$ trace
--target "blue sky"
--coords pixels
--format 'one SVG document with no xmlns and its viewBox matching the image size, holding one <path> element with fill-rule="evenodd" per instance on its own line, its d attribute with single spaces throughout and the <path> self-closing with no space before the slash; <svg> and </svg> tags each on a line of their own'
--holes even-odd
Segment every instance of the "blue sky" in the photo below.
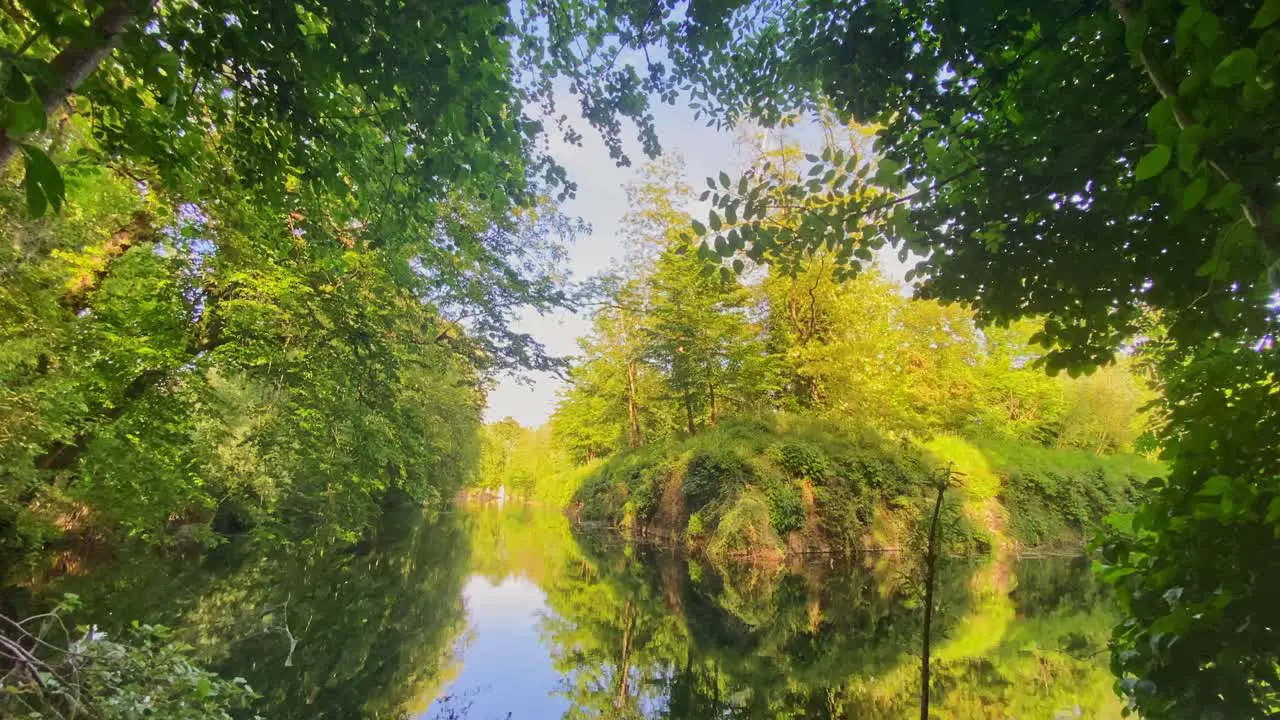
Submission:
<svg viewBox="0 0 1280 720">
<path fill-rule="evenodd" d="M 579 187 L 577 195 L 562 206 L 567 215 L 585 218 L 592 230 L 569 249 L 569 266 L 575 281 L 609 270 L 625 253 L 620 223 L 628 208 L 624 186 L 636 179 L 645 159 L 637 143 L 630 143 L 627 150 L 635 165 L 618 169 L 597 135 L 588 128 L 581 128 L 585 138 L 580 147 L 553 140 L 553 153 Z M 664 152 L 679 154 L 684 160 L 690 186 L 702 187 L 705 178 L 726 169 L 731 175 L 742 165 L 732 131 L 719 132 L 694 119 L 692 111 L 682 105 L 657 104 L 653 110 Z M 503 376 L 489 396 L 486 422 L 511 417 L 528 426 L 542 425 L 553 411 L 561 381 L 551 375 L 527 374 L 520 378 Z M 589 331 L 589 315 L 558 312 L 543 316 L 527 311 L 517 328 L 543 342 L 554 355 L 572 355 L 577 349 L 575 339 Z M 571 107 L 569 98 L 562 107 Z"/>
</svg>

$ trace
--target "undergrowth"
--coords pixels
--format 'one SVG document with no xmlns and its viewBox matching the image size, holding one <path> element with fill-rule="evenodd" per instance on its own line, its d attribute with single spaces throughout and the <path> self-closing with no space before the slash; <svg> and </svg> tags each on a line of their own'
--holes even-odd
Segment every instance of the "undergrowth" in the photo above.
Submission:
<svg viewBox="0 0 1280 720">
<path fill-rule="evenodd" d="M 826 548 L 837 551 L 899 547 L 933 497 L 929 487 L 939 468 L 949 466 L 958 473 L 950 501 L 963 509 L 947 541 L 949 552 L 976 552 L 1010 544 L 1022 547 L 1078 546 L 1107 513 L 1129 509 L 1140 498 L 1142 482 L 1162 471 L 1158 464 L 1129 455 L 1100 456 L 1085 452 L 948 436 L 936 437 L 923 445 L 888 439 L 868 429 L 835 424 L 802 416 L 781 414 L 774 417 L 735 419 L 694 437 L 648 446 L 594 465 L 572 497 L 580 517 L 638 531 L 683 536 L 688 543 L 722 555 L 737 556 L 785 553 L 788 548 Z"/>
</svg>

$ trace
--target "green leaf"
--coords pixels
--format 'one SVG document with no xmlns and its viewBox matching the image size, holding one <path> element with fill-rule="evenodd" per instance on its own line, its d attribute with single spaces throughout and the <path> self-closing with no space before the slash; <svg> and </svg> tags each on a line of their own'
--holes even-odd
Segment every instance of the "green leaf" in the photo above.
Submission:
<svg viewBox="0 0 1280 720">
<path fill-rule="evenodd" d="M 1251 48 L 1241 48 L 1231 53 L 1218 64 L 1210 77 L 1213 84 L 1224 87 L 1240 84 L 1256 75 L 1258 57 L 1255 50 Z"/>
<path fill-rule="evenodd" d="M 703 223 L 698 220 L 694 219 L 691 223 L 695 235 L 702 236 L 707 233 L 707 227 Z"/>
<path fill-rule="evenodd" d="M 1258 12 L 1250 26 L 1253 29 L 1263 29 L 1277 22 L 1280 18 L 1280 0 L 1266 0 Z"/>
<path fill-rule="evenodd" d="M 32 145 L 21 145 L 26 159 L 26 174 L 24 179 L 28 209 L 34 217 L 42 216 L 48 206 L 52 206 L 55 212 L 60 212 L 65 195 L 65 185 L 57 168 L 44 151 Z"/>
<path fill-rule="evenodd" d="M 1230 491 L 1233 481 L 1231 477 L 1224 475 L 1215 475 L 1208 480 L 1198 494 L 1199 496 L 1208 497 L 1219 496 Z"/>
<path fill-rule="evenodd" d="M 875 180 L 876 184 L 883 185 L 889 185 L 893 184 L 901 170 L 901 165 L 892 159 L 886 158 L 881 158 L 877 166 Z"/>
<path fill-rule="evenodd" d="M 726 172 L 722 171 L 718 175 L 721 186 L 725 189 L 729 189 L 731 183 L 730 179 Z"/>
<path fill-rule="evenodd" d="M 713 209 L 710 213 L 709 221 L 711 230 L 718 231 L 722 228 L 722 221 L 718 214 Z"/>
<path fill-rule="evenodd" d="M 1158 145 L 1140 160 L 1136 168 L 1136 178 L 1141 181 L 1157 176 L 1167 167 L 1172 156 L 1172 149 L 1166 145 Z"/>
<path fill-rule="evenodd" d="M 734 272 L 740 275 L 744 271 L 745 267 L 745 262 L 741 259 L 735 259 L 733 262 L 733 268 Z"/>
<path fill-rule="evenodd" d="M 1203 14 L 1203 8 L 1197 3 L 1191 3 L 1180 14 L 1175 26 L 1174 39 L 1175 55 L 1181 55 L 1187 47 L 1194 35 L 1197 26 Z"/>
<path fill-rule="evenodd" d="M 1234 182 L 1226 185 L 1213 194 L 1206 203 L 1206 208 L 1214 210 L 1222 209 L 1238 203 L 1242 189 L 1239 184 Z"/>
<path fill-rule="evenodd" d="M 8 66 L 10 73 L 4 84 L 4 95 L 10 100 L 16 103 L 24 103 L 35 97 L 35 93 L 27 79 L 21 72 L 11 66 Z"/>
<path fill-rule="evenodd" d="M 1202 176 L 1193 181 L 1184 191 L 1182 200 L 1183 208 L 1187 210 L 1195 208 L 1204 198 L 1207 192 L 1209 186 L 1209 182 L 1207 178 Z"/>
<path fill-rule="evenodd" d="M 1196 124 L 1185 128 L 1179 136 L 1177 151 L 1179 168 L 1188 174 L 1193 171 L 1207 133 L 1203 125 Z"/>
<path fill-rule="evenodd" d="M 40 100 L 34 97 L 18 103 L 9 103 L 5 109 L 3 120 L 3 128 L 10 137 L 21 137 L 45 130 L 47 125 L 47 120 Z"/>
<path fill-rule="evenodd" d="M 725 209 L 726 221 L 731 224 L 737 224 L 737 219 L 736 206 L 733 204 L 729 204 Z"/>
<path fill-rule="evenodd" d="M 1157 102 L 1151 109 L 1148 115 L 1148 127 L 1153 133 L 1157 133 L 1161 130 L 1172 125 L 1176 124 L 1173 109 L 1173 99 L 1166 97 Z"/>
<path fill-rule="evenodd" d="M 26 201 L 29 214 L 33 217 L 40 217 L 44 215 L 47 208 L 47 200 L 42 190 L 37 183 L 32 180 L 29 172 L 24 180 L 26 193 Z"/>
</svg>

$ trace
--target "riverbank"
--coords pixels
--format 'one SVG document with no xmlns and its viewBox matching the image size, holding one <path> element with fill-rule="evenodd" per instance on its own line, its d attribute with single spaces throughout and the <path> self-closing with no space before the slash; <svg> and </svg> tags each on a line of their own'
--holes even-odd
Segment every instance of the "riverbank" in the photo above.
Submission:
<svg viewBox="0 0 1280 720">
<path fill-rule="evenodd" d="M 738 420 L 678 442 L 661 444 L 616 455 L 596 468 L 575 491 L 569 512 L 581 521 L 606 523 L 634 534 L 672 540 L 720 557 L 774 563 L 788 556 L 820 552 L 846 553 L 899 549 L 908 546 L 940 476 L 949 466 L 954 473 L 945 504 L 947 552 L 963 554 L 997 551 L 1078 552 L 1104 516 L 1131 507 L 1140 499 L 1142 483 L 1163 471 L 1159 465 L 1134 455 L 1099 455 L 1078 451 L 942 436 L 923 444 L 885 438 L 866 428 L 845 427 L 801 417 L 782 415 L 766 419 Z"/>
</svg>

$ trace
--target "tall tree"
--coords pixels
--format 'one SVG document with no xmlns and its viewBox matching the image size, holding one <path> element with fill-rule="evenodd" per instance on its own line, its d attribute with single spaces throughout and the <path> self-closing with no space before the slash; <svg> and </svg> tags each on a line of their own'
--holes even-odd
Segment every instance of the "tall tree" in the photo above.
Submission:
<svg viewBox="0 0 1280 720">
<path fill-rule="evenodd" d="M 848 226 L 871 222 L 878 232 L 852 239 L 870 250 L 890 243 L 921 258 L 914 271 L 925 296 L 973 303 L 984 325 L 1043 315 L 1044 364 L 1051 370 L 1087 370 L 1106 363 L 1155 314 L 1163 341 L 1145 346 L 1159 368 L 1167 421 L 1159 433 L 1172 470 L 1158 500 L 1137 516 L 1134 536 L 1111 545 L 1112 575 L 1132 616 L 1117 632 L 1115 667 L 1139 710 L 1148 716 L 1269 714 L 1276 705 L 1276 568 L 1280 459 L 1259 433 L 1280 421 L 1272 393 L 1280 366 L 1273 295 L 1280 283 L 1275 160 L 1280 119 L 1280 7 L 1272 0 L 1173 2 L 1166 0 L 1121 0 L 1060 4 L 870 1 L 823 3 L 735 2 L 702 6 L 690 13 L 618 11 L 608 28 L 623 45 L 666 44 L 667 65 L 650 64 L 652 88 L 691 84 L 698 108 L 723 123 L 748 115 L 774 122 L 823 103 L 842 116 L 882 122 L 877 181 L 899 194 L 888 203 L 846 191 L 859 168 L 845 153 L 817 155 L 802 182 L 725 183 L 711 200 L 719 213 L 735 205 L 742 223 L 715 228 L 717 241 L 736 231 L 742 242 L 715 243 L 721 251 L 783 256 L 825 245 L 849 246 Z M 768 197 L 821 198 L 809 211 L 812 222 L 795 230 L 768 225 Z M 1223 498 L 1228 518 L 1198 519 L 1199 498 Z"/>
</svg>

